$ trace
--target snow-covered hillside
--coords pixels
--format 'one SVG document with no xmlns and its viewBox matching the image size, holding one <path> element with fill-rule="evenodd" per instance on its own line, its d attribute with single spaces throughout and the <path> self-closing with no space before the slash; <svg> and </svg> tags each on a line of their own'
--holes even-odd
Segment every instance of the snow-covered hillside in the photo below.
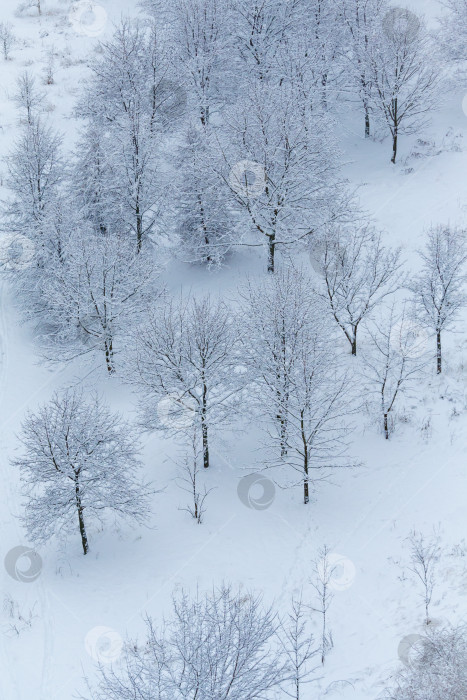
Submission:
<svg viewBox="0 0 467 700">
<path fill-rule="evenodd" d="M 86 395 L 96 390 L 125 419 L 137 422 L 139 391 L 116 374 L 109 377 L 105 365 L 83 356 L 67 362 L 46 362 L 33 321 L 25 320 L 12 272 L 1 272 L 0 287 L 0 527 L 2 583 L 0 700 L 70 700 L 86 692 L 85 675 L 94 683 L 97 663 L 119 662 L 124 640 L 144 637 L 146 613 L 159 622 L 170 613 L 173 592 L 182 589 L 195 593 L 228 582 L 246 592 L 260 593 L 285 616 L 292 596 L 303 590 L 304 601 L 317 605 L 311 579 L 323 546 L 327 544 L 336 567 L 330 585 L 333 597 L 327 619 L 333 642 L 323 667 L 317 657 L 314 682 L 303 687 L 302 699 L 376 700 L 381 697 L 389 677 L 401 666 L 405 637 L 425 634 L 422 590 L 410 572 L 410 534 L 414 529 L 429 538 L 439 531 L 441 552 L 430 609 L 432 627 L 462 623 L 467 615 L 467 553 L 465 496 L 467 492 L 467 308 L 463 308 L 452 332 L 443 334 L 443 372 L 437 376 L 434 359 L 399 402 L 396 431 L 385 441 L 378 416 L 365 410 L 366 395 L 360 397 L 348 448 L 356 467 L 333 471 L 330 479 L 312 487 L 310 503 L 304 506 L 301 486 L 290 488 L 265 467 L 259 414 L 240 409 L 241 418 L 224 422 L 212 437 L 209 472 L 202 475 L 209 492 L 204 522 L 200 525 L 183 509 L 190 498 L 177 481 L 186 451 L 181 436 L 154 429 L 141 435 L 145 479 L 153 482 L 148 526 L 124 523 L 89 529 L 90 552 L 84 557 L 78 532 L 34 547 L 21 522 L 25 506 L 16 458 L 23 454 L 19 434 L 28 411 L 34 412 L 64 386 L 82 387 Z M 347 180 L 359 203 L 383 232 L 383 244 L 394 249 L 400 246 L 409 284 L 421 267 L 417 250 L 424 246 L 428 227 L 447 224 L 467 230 L 467 81 L 450 68 L 445 70 L 430 124 L 419 133 L 400 136 L 398 163 L 390 164 L 391 144 L 382 127 L 377 138 L 364 139 L 360 104 L 342 99 L 333 106 L 333 122 L 339 157 L 339 178 Z M 9 60 L 0 60 L 0 199 L 9 200 L 6 159 L 22 129 L 14 99 L 18 79 L 27 69 L 45 94 L 45 118 L 64 135 L 63 148 L 68 166 L 79 141 L 75 104 L 91 72 L 89 62 L 99 56 L 99 41 L 111 38 L 122 17 L 138 17 L 137 0 L 100 0 L 90 15 L 84 4 L 63 0 L 43 0 L 40 17 L 34 7 L 19 13 L 17 0 L 1 0 L 0 22 L 9 23 L 16 38 Z M 267 282 L 265 247 L 237 246 L 221 267 L 190 265 L 171 255 L 171 242 L 162 236 L 161 280 L 175 300 L 182 291 L 198 297 L 209 292 L 237 309 L 247 282 Z M 430 31 L 439 32 L 437 17 L 445 11 L 437 0 L 410 0 L 409 9 L 425 15 Z M 278 265 L 293 261 L 315 280 L 320 275 L 312 253 L 288 248 Z M 362 356 L 351 357 L 342 333 L 335 342 L 345 353 L 345 367 L 357 376 L 357 389 L 366 371 Z M 267 493 L 244 480 L 246 475 L 262 472 Z M 311 627 L 319 644 L 321 618 L 310 612 Z M 37 551 L 30 561 L 17 548 L 22 546 Z M 265 496 L 272 502 L 263 508 L 254 504 Z M 53 53 L 53 82 L 47 80 Z M 184 168 L 174 159 L 167 168 Z M 362 348 L 368 341 L 362 330 Z"/>
</svg>

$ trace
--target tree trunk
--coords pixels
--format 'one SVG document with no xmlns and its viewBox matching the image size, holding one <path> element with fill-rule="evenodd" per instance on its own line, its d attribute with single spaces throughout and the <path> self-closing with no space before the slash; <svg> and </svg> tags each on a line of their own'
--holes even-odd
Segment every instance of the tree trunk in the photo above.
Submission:
<svg viewBox="0 0 467 700">
<path fill-rule="evenodd" d="M 142 244 L 142 233 L 143 229 L 142 222 L 142 217 L 140 214 L 139 206 L 138 204 L 136 213 L 137 217 L 137 253 L 141 252 Z"/>
<path fill-rule="evenodd" d="M 82 544 L 84 555 L 88 553 L 89 549 L 87 536 L 84 523 L 83 510 L 81 500 L 78 478 L 76 476 L 75 481 L 75 495 L 78 514 L 79 524 L 80 531 Z"/>
<path fill-rule="evenodd" d="M 304 450 L 303 455 L 304 453 L 304 503 L 305 505 L 309 503 L 309 462 L 308 447 L 305 434 L 304 419 L 304 413 L 302 409 L 301 414 L 301 434 Z"/>
<path fill-rule="evenodd" d="M 267 271 L 270 273 L 274 273 L 275 269 L 275 235 L 269 235 L 268 238 L 268 264 Z"/>
<path fill-rule="evenodd" d="M 209 468 L 209 452 L 208 437 L 207 414 L 207 387 L 205 383 L 203 383 L 202 410 L 201 417 L 202 431 L 203 453 L 203 464 L 204 468 Z"/>
<path fill-rule="evenodd" d="M 391 161 L 394 165 L 396 162 L 398 143 L 398 101 L 396 97 L 393 101 L 393 155 Z"/>
<path fill-rule="evenodd" d="M 442 358 L 441 337 L 441 332 L 439 329 L 437 332 L 437 374 L 441 374 L 442 372 Z"/>
<path fill-rule="evenodd" d="M 353 335 L 351 345 L 351 352 L 352 356 L 356 356 L 357 354 L 357 327 L 353 328 Z"/>
<path fill-rule="evenodd" d="M 369 114 L 368 107 L 366 107 L 365 112 L 365 138 L 369 138 L 370 136 L 370 118 Z"/>
<path fill-rule="evenodd" d="M 389 436 L 388 417 L 388 413 L 384 413 L 384 425 L 385 439 L 389 440 Z"/>
<path fill-rule="evenodd" d="M 111 339 L 105 341 L 105 354 L 107 369 L 109 374 L 113 374 L 115 370 L 113 362 L 113 344 Z"/>
</svg>

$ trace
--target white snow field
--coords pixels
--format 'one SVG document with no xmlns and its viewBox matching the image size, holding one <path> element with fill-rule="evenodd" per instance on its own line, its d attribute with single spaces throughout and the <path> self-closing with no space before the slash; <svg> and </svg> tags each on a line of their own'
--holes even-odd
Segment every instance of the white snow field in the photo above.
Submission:
<svg viewBox="0 0 467 700">
<path fill-rule="evenodd" d="M 361 464 L 353 470 L 336 471 L 329 482 L 319 484 L 307 506 L 303 505 L 301 490 L 276 487 L 273 503 L 263 511 L 247 507 L 236 494 L 240 478 L 261 468 L 260 427 L 253 425 L 221 430 L 212 446 L 207 511 L 201 526 L 180 508 L 188 499 L 175 482 L 180 444 L 156 431 L 142 436 L 145 474 L 158 491 L 151 498 L 151 527 L 125 525 L 100 531 L 90 528 L 90 552 L 83 557 L 78 531 L 65 542 L 54 539 L 36 549 L 42 561 L 31 581 L 21 580 L 28 558 L 19 559 L 16 579 L 10 565 L 2 567 L 0 700 L 71 700 L 86 691 L 84 677 L 95 678 L 97 661 L 117 663 L 123 639 L 143 636 L 145 613 L 159 621 L 169 613 L 173 591 L 182 588 L 194 592 L 226 582 L 260 594 L 285 614 L 292 594 L 304 589 L 304 598 L 313 602 L 312 563 L 324 543 L 341 558 L 328 617 L 334 644 L 323 667 L 317 662 L 316 681 L 304 687 L 303 699 L 378 700 L 388 678 L 400 665 L 400 643 L 406 636 L 424 633 L 424 611 L 420 590 L 408 573 L 408 535 L 413 528 L 429 536 L 435 527 L 440 529 L 442 550 L 431 607 L 432 624 L 461 623 L 467 616 L 466 496 L 467 492 L 467 314 L 464 309 L 454 333 L 445 333 L 444 372 L 436 377 L 434 366 L 400 403 L 399 412 L 405 416 L 388 442 L 366 412 L 358 413 L 350 451 Z M 398 164 L 390 165 L 390 140 L 363 139 L 360 106 L 343 103 L 339 113 L 343 174 L 357 189 L 362 206 L 385 232 L 387 245 L 402 246 L 408 271 L 414 271 L 427 226 L 445 223 L 467 227 L 467 82 L 453 78 L 424 133 L 401 137 Z M 0 297 L 0 536 L 2 560 L 16 546 L 32 547 L 19 518 L 23 509 L 18 468 L 10 462 L 20 453 L 18 434 L 27 410 L 34 410 L 65 384 L 82 384 L 86 391 L 97 389 L 116 410 L 135 421 L 137 402 L 136 394 L 103 367 L 93 368 L 79 358 L 67 364 L 45 365 L 38 351 L 32 325 L 22 321 L 8 274 L 2 274 Z M 51 45 L 56 56 L 55 84 L 44 86 L 51 123 L 65 135 L 64 149 L 72 149 L 76 139 L 75 101 L 99 41 L 110 36 L 122 15 L 137 16 L 137 0 L 99 0 L 96 31 L 81 33 L 69 18 L 73 3 L 66 0 L 45 0 L 40 18 L 34 10 L 18 15 L 17 0 L 0 0 L 0 22 L 10 22 L 18 40 L 8 61 L 0 62 L 0 199 L 6 199 L 4 156 L 10 151 L 19 127 L 12 96 L 17 79 L 26 68 L 40 80 Z M 210 271 L 180 262 L 169 262 L 163 274 L 170 293 L 212 291 L 234 301 L 243 278 L 266 278 L 263 249 L 239 248 L 223 268 Z M 407 6 L 425 15 L 431 28 L 442 10 L 437 0 L 412 0 Z M 312 625 L 319 638 L 319 615 L 312 615 Z"/>
</svg>

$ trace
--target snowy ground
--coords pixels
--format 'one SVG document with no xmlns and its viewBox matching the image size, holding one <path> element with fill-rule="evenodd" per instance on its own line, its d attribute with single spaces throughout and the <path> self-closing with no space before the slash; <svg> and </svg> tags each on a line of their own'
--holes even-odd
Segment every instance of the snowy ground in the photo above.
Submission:
<svg viewBox="0 0 467 700">
<path fill-rule="evenodd" d="M 328 617 L 335 645 L 326 663 L 322 683 L 309 687 L 309 697 L 377 700 L 383 679 L 398 666 L 398 644 L 405 636 L 422 631 L 424 614 L 414 586 L 402 571 L 407 558 L 405 539 L 413 527 L 428 533 L 439 524 L 443 538 L 443 558 L 432 611 L 436 621 L 465 619 L 467 611 L 467 545 L 463 540 L 465 526 L 467 399 L 467 361 L 466 324 L 461 322 L 458 334 L 449 338 L 446 373 L 441 380 L 431 377 L 404 406 L 407 419 L 387 444 L 366 416 L 361 416 L 353 450 L 364 465 L 320 488 L 309 508 L 300 504 L 300 492 L 276 490 L 275 500 L 267 510 L 248 509 L 236 495 L 239 478 L 256 467 L 255 428 L 240 435 L 225 434 L 214 450 L 210 485 L 217 487 L 211 496 L 205 522 L 200 528 L 179 508 L 185 498 L 175 484 L 177 444 L 157 435 L 145 438 L 146 473 L 164 493 L 154 495 L 152 529 L 125 529 L 94 534 L 90 555 L 83 558 L 78 537 L 60 551 L 56 542 L 40 550 L 43 563 L 40 575 L 30 583 L 15 580 L 2 568 L 2 635 L 0 685 L 0 700 L 70 700 L 82 690 L 84 673 L 92 674 L 102 633 L 113 643 L 108 655 L 117 657 L 120 637 L 139 635 L 143 628 L 142 614 L 148 612 L 157 618 L 169 609 L 173 586 L 205 588 L 224 580 L 264 593 L 265 598 L 286 606 L 291 593 L 303 587 L 311 595 L 308 583 L 312 558 L 324 543 L 346 559 Z M 359 189 L 362 204 L 387 232 L 388 243 L 404 246 L 406 258 L 411 261 L 428 225 L 445 222 L 466 224 L 467 114 L 462 108 L 467 85 L 453 85 L 424 139 L 435 143 L 432 156 L 411 137 L 403 139 L 399 166 L 390 167 L 390 143 L 365 142 L 360 136 L 361 124 L 353 113 L 346 114 L 342 147 L 348 163 L 344 173 Z M 0 532 L 2 557 L 15 546 L 28 544 L 17 517 L 21 510 L 18 474 L 8 461 L 15 454 L 17 433 L 26 409 L 35 407 L 66 382 L 81 381 L 100 390 L 119 410 L 132 414 L 136 400 L 125 387 L 78 364 L 53 369 L 40 365 L 30 329 L 22 324 L 5 280 L 0 292 L 0 414 Z M 13 60 L 0 64 L 0 156 L 6 154 L 15 136 L 16 118 L 11 96 L 17 76 L 27 68 L 40 77 L 45 65 L 45 52 L 52 44 L 58 56 L 54 86 L 45 86 L 54 124 L 66 134 L 66 147 L 73 145 L 72 108 L 87 59 L 121 14 L 136 13 L 135 0 L 100 0 L 108 16 L 98 37 L 79 35 L 67 19 L 70 2 L 48 0 L 42 18 L 15 15 L 16 0 L 1 0 L 0 21 L 10 21 L 21 43 L 13 50 Z M 195 290 L 208 288 L 234 294 L 243 274 L 262 274 L 262 262 L 249 252 L 239 253 L 226 269 L 211 275 L 174 263 L 165 276 L 174 290 L 182 283 Z M 408 4 L 432 18 L 437 10 L 436 0 L 414 0 Z M 418 149 L 423 157 L 408 157 Z M 430 418 L 431 429 L 422 429 Z"/>
</svg>

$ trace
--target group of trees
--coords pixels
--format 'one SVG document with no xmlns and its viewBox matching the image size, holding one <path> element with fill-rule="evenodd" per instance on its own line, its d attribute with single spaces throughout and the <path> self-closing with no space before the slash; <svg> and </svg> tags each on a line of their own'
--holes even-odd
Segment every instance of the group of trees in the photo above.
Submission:
<svg viewBox="0 0 467 700">
<path fill-rule="evenodd" d="M 194 503 L 191 513 L 201 523 L 203 504 L 196 482 L 199 451 L 204 469 L 210 466 L 212 444 L 220 427 L 254 417 L 265 433 L 264 465 L 284 487 L 302 486 L 304 504 L 310 501 L 310 488 L 329 476 L 330 471 L 353 466 L 356 461 L 348 454 L 353 416 L 366 403 L 377 415 L 387 440 L 392 432 L 394 415 L 401 396 L 418 380 L 433 357 L 438 373 L 442 370 L 441 333 L 452 326 L 467 300 L 464 290 L 467 253 L 462 230 L 439 226 L 429 231 L 420 273 L 408 282 L 401 268 L 400 252 L 384 248 L 380 236 L 366 225 L 361 229 L 329 231 L 320 248 L 320 278 L 312 278 L 303 269 L 287 266 L 259 281 L 250 280 L 240 288 L 235 307 L 213 297 L 171 296 L 163 291 L 150 306 L 138 303 L 145 280 L 141 263 L 147 258 L 122 240 L 120 250 L 127 254 L 125 268 L 108 236 L 100 236 L 91 250 L 76 236 L 76 250 L 86 260 L 81 278 L 76 274 L 82 265 L 73 257 L 50 283 L 49 317 L 56 323 L 56 314 L 78 319 L 88 347 L 103 349 L 108 370 L 115 370 L 113 333 L 121 330 L 123 355 L 118 367 L 123 380 L 133 385 L 140 395 L 140 427 L 147 432 L 160 429 L 192 446 L 187 462 Z M 115 490 L 131 480 L 137 461 L 137 439 L 97 401 L 88 406 L 83 396 L 67 389 L 25 421 L 23 439 L 27 456 L 18 460 L 26 486 L 27 525 L 32 540 L 42 539 L 79 524 L 85 554 L 88 547 L 83 517 L 111 511 L 143 519 L 147 511 L 144 489 L 123 488 L 128 500 L 115 498 Z M 124 287 L 132 264 L 138 265 L 136 277 L 141 288 Z M 75 346 L 62 336 L 60 357 Z M 106 459 L 115 459 L 115 450 L 119 451 L 111 473 Z M 404 286 L 413 294 L 399 300 Z M 364 328 L 357 351 L 357 328 Z M 74 293 L 62 294 L 72 281 Z M 122 483 L 114 477 L 121 466 Z M 340 349 L 339 336 L 348 352 Z"/>
</svg>

